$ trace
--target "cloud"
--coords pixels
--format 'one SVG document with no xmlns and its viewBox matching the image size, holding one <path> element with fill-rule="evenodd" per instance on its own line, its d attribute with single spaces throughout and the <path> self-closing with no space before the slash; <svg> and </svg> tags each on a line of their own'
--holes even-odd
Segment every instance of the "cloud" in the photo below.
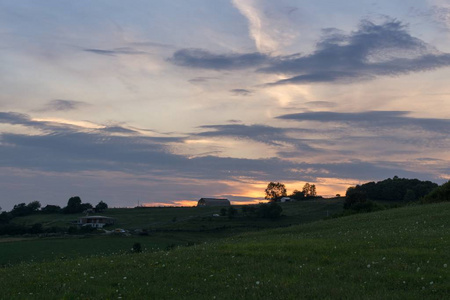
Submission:
<svg viewBox="0 0 450 300">
<path fill-rule="evenodd" d="M 112 133 L 129 134 L 138 134 L 138 132 L 134 130 L 130 129 L 120 126 L 108 126 L 106 127 L 101 129 L 101 131 Z"/>
<path fill-rule="evenodd" d="M 294 7 L 285 7 L 281 1 L 277 1 L 276 6 L 272 1 L 238 0 L 233 0 L 232 2 L 242 15 L 247 18 L 249 25 L 249 32 L 251 37 L 254 41 L 255 45 L 259 52 L 266 53 L 271 53 L 279 50 L 283 46 L 287 46 L 297 37 L 298 33 L 294 31 L 289 16 L 294 13 L 298 9 Z"/>
<path fill-rule="evenodd" d="M 350 113 L 345 113 L 324 111 L 322 112 L 308 112 L 282 115 L 277 117 L 279 119 L 302 121 L 313 121 L 325 123 L 333 122 L 364 125 L 368 127 L 408 128 L 410 129 L 417 128 L 442 134 L 450 134 L 450 120 L 446 119 L 420 118 L 415 118 L 407 116 L 410 113 L 406 111 L 373 111 Z"/>
<path fill-rule="evenodd" d="M 362 21 L 357 30 L 348 34 L 332 28 L 324 30 L 322 39 L 318 42 L 314 51 L 308 55 L 295 54 L 282 56 L 271 56 L 257 52 L 245 54 L 216 54 L 200 49 L 183 49 L 176 51 L 170 61 L 179 66 L 194 68 L 222 70 L 234 70 L 256 68 L 259 73 L 282 74 L 288 78 L 267 84 L 269 85 L 350 82 L 369 80 L 382 76 L 397 76 L 414 72 L 427 71 L 450 66 L 450 54 L 441 52 L 423 41 L 410 35 L 406 26 L 401 21 L 391 20 L 381 24 L 377 24 L 367 21 Z"/>
<path fill-rule="evenodd" d="M 44 108 L 38 111 L 68 111 L 75 110 L 81 107 L 88 105 L 86 102 L 72 100 L 68 100 L 56 99 L 57 100 L 52 100 L 46 104 Z"/>
<path fill-rule="evenodd" d="M 234 94 L 236 96 L 250 96 L 252 93 L 252 91 L 247 89 L 233 89 L 229 91 Z"/>
<path fill-rule="evenodd" d="M 262 125 L 226 124 L 228 125 L 209 125 L 201 126 L 202 129 L 211 129 L 211 131 L 207 131 L 196 134 L 196 136 L 207 137 L 229 137 L 239 139 L 247 139 L 273 146 L 283 146 L 288 144 L 303 152 L 311 152 L 318 153 L 323 151 L 308 145 L 309 139 L 294 138 L 289 136 L 289 133 L 294 132 L 298 133 L 309 132 L 309 130 L 297 128 L 281 128 Z"/>
<path fill-rule="evenodd" d="M 29 127 L 49 132 L 72 132 L 77 126 L 73 125 L 63 124 L 65 125 L 54 122 L 42 121 L 36 121 L 31 119 L 28 115 L 14 112 L 0 112 L 0 124 L 22 125 L 26 127 Z"/>
<path fill-rule="evenodd" d="M 295 84 L 321 82 L 356 81 L 370 79 L 380 76 L 395 76 L 408 73 L 436 69 L 450 65 L 450 54 L 440 52 L 421 40 L 412 36 L 408 33 L 405 25 L 398 21 L 392 20 L 379 25 L 366 21 L 361 22 L 358 30 L 349 34 L 345 34 L 335 30 L 327 30 L 322 40 L 317 44 L 317 48 L 312 54 L 305 56 L 280 57 L 279 62 L 274 62 L 268 67 L 263 68 L 259 71 L 270 73 L 278 73 L 296 75 L 287 79 L 281 80 L 273 84 Z"/>
<path fill-rule="evenodd" d="M 199 83 L 205 83 L 211 81 L 209 80 L 214 80 L 219 78 L 217 77 L 205 77 L 199 76 L 201 77 L 196 77 L 188 80 L 189 82 L 194 84 Z"/>
<path fill-rule="evenodd" d="M 110 50 L 102 49 L 97 49 L 91 48 L 83 49 L 83 51 L 92 53 L 100 55 L 112 56 L 121 55 L 141 55 L 148 54 L 147 52 L 134 49 L 135 48 L 125 47 L 120 47 L 122 48 L 108 49 Z"/>
<path fill-rule="evenodd" d="M 203 69 L 222 70 L 234 70 L 243 69 L 261 66 L 267 59 L 267 56 L 258 52 L 245 54 L 215 54 L 205 50 L 199 49 L 182 49 L 175 52 L 169 60 L 173 63 L 180 66 Z"/>
</svg>

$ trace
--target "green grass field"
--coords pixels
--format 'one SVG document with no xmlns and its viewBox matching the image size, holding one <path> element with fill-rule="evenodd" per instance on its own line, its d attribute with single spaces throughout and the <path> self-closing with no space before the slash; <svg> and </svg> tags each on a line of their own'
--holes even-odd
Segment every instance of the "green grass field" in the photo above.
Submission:
<svg viewBox="0 0 450 300">
<path fill-rule="evenodd" d="M 0 287 L 2 299 L 209 299 L 387 299 L 447 299 L 450 292 L 450 203 L 412 206 L 366 214 L 361 214 L 287 227 L 243 234 L 194 246 L 150 253 L 93 256 L 39 263 L 24 263 L 0 269 Z"/>
<path fill-rule="evenodd" d="M 99 214 L 117 219 L 113 228 L 123 228 L 131 230 L 141 228 L 155 229 L 172 228 L 187 229 L 186 226 L 190 226 L 193 220 L 202 220 L 220 212 L 221 207 L 148 207 L 146 208 L 111 208 Z M 280 204 L 283 208 L 283 214 L 288 217 L 282 220 L 286 225 L 291 223 L 296 224 L 324 218 L 329 214 L 333 214 L 342 210 L 343 199 L 325 199 L 321 200 L 281 203 Z M 13 222 L 18 224 L 29 225 L 40 223 L 45 227 L 58 226 L 63 227 L 67 227 L 71 221 L 75 221 L 85 215 L 81 214 L 35 214 L 27 216 L 15 218 Z M 241 226 L 234 222 L 229 222 L 227 218 L 214 218 L 215 225 L 211 228 L 225 226 Z M 197 224 L 189 229 L 196 229 Z M 235 207 L 240 211 L 240 206 Z"/>
<path fill-rule="evenodd" d="M 342 200 L 321 200 L 287 203 L 282 204 L 285 216 L 278 220 L 273 221 L 264 219 L 249 219 L 238 216 L 231 220 L 227 217 L 211 217 L 220 211 L 220 207 L 178 207 L 123 209 L 110 209 L 101 214 L 115 218 L 118 222 L 107 229 L 124 228 L 129 230 L 145 228 L 149 230 L 149 236 L 106 236 L 97 234 L 82 236 L 64 236 L 48 238 L 0 238 L 0 265 L 8 265 L 31 261 L 48 261 L 54 259 L 63 259 L 95 255 L 101 255 L 124 252 L 128 251 L 134 243 L 138 242 L 149 252 L 165 249 L 175 246 L 191 245 L 219 239 L 239 233 L 271 228 L 288 226 L 292 224 L 300 224 L 322 219 L 329 214 L 340 212 L 342 208 Z M 66 227 L 71 220 L 75 220 L 82 215 L 47 214 L 36 214 L 30 216 L 15 218 L 14 223 L 29 225 L 40 223 L 45 227 L 57 226 Z"/>
</svg>

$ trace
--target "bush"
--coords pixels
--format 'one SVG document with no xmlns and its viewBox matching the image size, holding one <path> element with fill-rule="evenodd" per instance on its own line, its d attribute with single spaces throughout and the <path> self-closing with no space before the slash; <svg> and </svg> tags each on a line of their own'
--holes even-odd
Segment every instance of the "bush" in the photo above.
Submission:
<svg viewBox="0 0 450 300">
<path fill-rule="evenodd" d="M 276 219 L 280 217 L 282 212 L 282 208 L 279 204 L 275 202 L 270 202 L 272 203 L 261 204 L 258 208 L 257 213 L 258 217 L 263 218 Z"/>
<path fill-rule="evenodd" d="M 140 243 L 137 242 L 133 244 L 132 251 L 134 253 L 138 253 L 142 252 L 142 248 Z"/>
<path fill-rule="evenodd" d="M 368 202 L 367 198 L 367 194 L 363 191 L 357 190 L 354 188 L 349 188 L 347 191 L 344 205 L 344 209 L 353 209 L 357 210 L 358 209 L 368 205 L 366 203 Z"/>
<path fill-rule="evenodd" d="M 450 201 L 450 181 L 448 181 L 448 182 L 436 188 L 422 199 L 423 204 L 424 203 L 434 203 L 439 202 Z"/>
</svg>

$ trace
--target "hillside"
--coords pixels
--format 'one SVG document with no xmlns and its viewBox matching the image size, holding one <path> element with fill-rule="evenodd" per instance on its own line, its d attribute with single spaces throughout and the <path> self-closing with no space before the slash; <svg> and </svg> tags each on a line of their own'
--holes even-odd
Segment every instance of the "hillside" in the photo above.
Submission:
<svg viewBox="0 0 450 300">
<path fill-rule="evenodd" d="M 450 203 L 413 206 L 367 214 L 356 215 L 290 227 L 243 234 L 220 241 L 166 251 L 150 253 L 101 256 L 43 263 L 27 263 L 0 269 L 2 299 L 28 298 L 41 299 L 80 298 L 127 299 L 273 299 L 324 298 L 407 299 L 444 299 L 450 292 Z"/>
<path fill-rule="evenodd" d="M 322 219 L 329 215 L 341 212 L 343 204 L 341 199 L 335 200 L 320 200 L 282 203 L 284 217 L 276 220 L 245 218 L 240 214 L 232 219 L 225 217 L 211 217 L 219 212 L 221 207 L 167 207 L 135 208 L 119 208 L 109 209 L 102 214 L 116 219 L 117 223 L 106 228 L 110 230 L 117 228 L 124 228 L 130 231 L 131 235 L 104 235 L 100 234 L 78 235 L 58 235 L 53 237 L 39 238 L 35 235 L 27 238 L 20 236 L 14 238 L 6 237 L 0 237 L 0 264 L 14 264 L 21 262 L 51 260 L 55 257 L 73 258 L 100 254 L 104 255 L 128 251 L 134 243 L 139 242 L 146 251 L 155 251 L 172 248 L 176 246 L 189 245 L 220 239 L 240 233 L 268 228 L 284 227 L 293 224 L 301 224 Z M 29 226 L 40 222 L 45 229 L 53 226 L 68 227 L 70 221 L 75 220 L 82 214 L 35 214 L 13 219 L 14 223 Z M 137 235 L 134 229 L 147 229 L 148 235 Z"/>
</svg>

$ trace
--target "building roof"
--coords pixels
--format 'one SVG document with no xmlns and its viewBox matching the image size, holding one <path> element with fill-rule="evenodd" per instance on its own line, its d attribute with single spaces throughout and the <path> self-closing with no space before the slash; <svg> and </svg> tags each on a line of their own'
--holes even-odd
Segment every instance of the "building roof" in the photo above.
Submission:
<svg viewBox="0 0 450 300">
<path fill-rule="evenodd" d="M 201 198 L 198 202 L 198 206 L 228 206 L 230 205 L 230 201 L 227 199 L 208 198 Z"/>
</svg>

